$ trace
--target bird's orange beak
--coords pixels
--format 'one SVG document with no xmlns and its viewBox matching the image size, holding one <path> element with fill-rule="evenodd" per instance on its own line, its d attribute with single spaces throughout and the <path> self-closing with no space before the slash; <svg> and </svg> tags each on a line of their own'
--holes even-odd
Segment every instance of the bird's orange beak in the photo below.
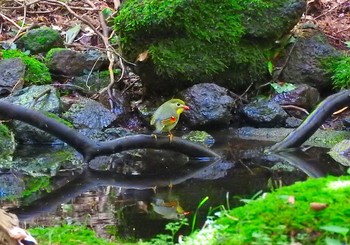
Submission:
<svg viewBox="0 0 350 245">
<path fill-rule="evenodd" d="M 184 105 L 183 108 L 185 110 L 190 110 L 190 107 L 186 105 Z"/>
</svg>

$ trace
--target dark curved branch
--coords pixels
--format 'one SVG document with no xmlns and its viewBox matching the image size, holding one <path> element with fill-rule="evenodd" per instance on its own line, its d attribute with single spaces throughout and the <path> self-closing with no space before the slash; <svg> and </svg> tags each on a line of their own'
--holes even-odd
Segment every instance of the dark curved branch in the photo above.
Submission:
<svg viewBox="0 0 350 245">
<path fill-rule="evenodd" d="M 272 146 L 269 150 L 273 152 L 277 152 L 283 150 L 287 148 L 293 148 L 301 146 L 309 137 L 311 137 L 324 122 L 328 118 L 336 111 L 346 106 L 350 106 L 350 90 L 344 90 L 328 97 L 320 103 L 317 107 L 305 120 L 296 130 L 289 134 L 286 138 Z"/>
<path fill-rule="evenodd" d="M 95 142 L 75 130 L 68 127 L 51 118 L 47 117 L 39 112 L 6 102 L 0 100 L 0 119 L 15 119 L 29 124 L 53 135 L 74 148 L 83 155 L 84 161 L 88 162 L 95 157 L 102 155 L 107 155 L 127 150 L 146 148 L 163 149 L 176 151 L 184 154 L 190 157 L 207 157 L 216 159 L 221 157 L 213 151 L 200 145 L 175 137 L 171 143 L 168 137 L 158 137 L 157 141 L 154 137 L 147 135 L 137 135 L 124 137 L 108 142 Z"/>
</svg>

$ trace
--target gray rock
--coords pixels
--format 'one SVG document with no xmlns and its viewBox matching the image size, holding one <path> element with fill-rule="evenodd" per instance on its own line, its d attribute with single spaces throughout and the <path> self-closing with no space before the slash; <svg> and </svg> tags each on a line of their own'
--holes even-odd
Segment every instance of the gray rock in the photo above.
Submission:
<svg viewBox="0 0 350 245">
<path fill-rule="evenodd" d="M 95 50 L 91 50 L 86 52 L 79 52 L 67 49 L 53 49 L 47 54 L 45 62 L 48 67 L 52 72 L 69 76 L 81 76 L 86 70 L 86 74 L 92 70 L 98 70 L 102 66 L 107 64 L 107 56 L 100 52 Z"/>
<path fill-rule="evenodd" d="M 259 127 L 276 127 L 285 125 L 285 121 L 288 117 L 288 114 L 283 110 L 279 104 L 273 101 L 263 100 L 259 100 L 261 101 L 252 102 L 242 107 L 241 111 L 243 115 L 252 126 Z"/>
<path fill-rule="evenodd" d="M 60 100 L 57 91 L 53 86 L 49 85 L 43 85 L 39 86 L 31 86 L 17 91 L 10 96 L 3 99 L 4 100 L 12 103 L 18 105 L 28 108 L 43 112 L 47 112 L 57 114 L 59 114 L 61 110 Z M 30 144 L 44 144 L 63 143 L 55 137 L 39 129 L 28 124 L 24 123 L 20 121 L 12 121 L 11 128 L 15 135 L 15 139 L 21 143 Z M 38 98 L 37 100 L 34 98 Z"/>
<path fill-rule="evenodd" d="M 63 114 L 63 118 L 73 123 L 74 127 L 77 128 L 102 129 L 108 126 L 117 119 L 117 115 L 111 112 L 100 103 L 91 99 L 80 97 L 78 101 L 71 106 L 68 111 Z"/>
<path fill-rule="evenodd" d="M 47 27 L 41 27 L 41 28 L 29 30 L 29 31 L 16 41 L 16 44 L 18 48 L 26 50 L 30 50 L 31 54 L 37 54 L 42 52 L 46 52 L 53 48 L 59 47 L 63 47 L 63 40 L 59 33 L 57 31 Z"/>
<path fill-rule="evenodd" d="M 10 58 L 12 59 L 8 59 L 0 60 L 0 95 L 9 94 L 16 89 L 21 89 L 23 86 L 24 82 L 24 78 L 26 66 L 22 61 L 20 58 Z"/>
<path fill-rule="evenodd" d="M 350 147 L 349 149 L 350 140 L 343 140 L 332 147 L 328 154 L 336 161 L 344 166 L 349 167 L 350 165 L 349 152 L 350 154 Z"/>
<path fill-rule="evenodd" d="M 284 81 L 297 84 L 307 84 L 316 88 L 321 91 L 322 90 L 329 91 L 333 86 L 329 75 L 322 65 L 322 59 L 339 56 L 341 53 L 329 44 L 325 35 L 319 31 L 314 29 L 306 29 L 297 39 L 293 52 L 289 55 L 289 50 L 286 50 L 286 54 L 280 62 L 283 64 L 288 56 L 289 56 L 289 60 L 282 73 L 281 77 Z"/>
<path fill-rule="evenodd" d="M 312 109 L 319 101 L 320 97 L 320 95 L 317 89 L 306 84 L 299 84 L 295 89 L 291 91 L 282 93 L 274 94 L 271 100 L 276 102 L 281 105 L 293 105 L 301 107 L 308 110 Z"/>
<path fill-rule="evenodd" d="M 224 88 L 217 85 L 213 83 L 202 83 L 193 86 L 181 92 L 180 95 L 186 103 L 190 108 L 190 110 L 185 112 L 182 116 L 191 128 L 203 128 L 213 126 L 220 127 L 224 126 L 228 126 L 232 117 L 231 112 L 233 108 L 234 104 L 234 99 L 228 95 L 228 91 Z"/>
</svg>

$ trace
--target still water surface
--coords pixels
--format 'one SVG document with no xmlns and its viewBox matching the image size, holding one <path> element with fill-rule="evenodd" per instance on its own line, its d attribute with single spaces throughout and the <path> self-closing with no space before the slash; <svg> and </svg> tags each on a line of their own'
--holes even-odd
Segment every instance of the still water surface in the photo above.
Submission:
<svg viewBox="0 0 350 245">
<path fill-rule="evenodd" d="M 310 148 L 305 152 L 287 153 L 280 155 L 263 155 L 263 148 L 273 144 L 267 141 L 245 140 L 233 137 L 225 132 L 213 133 L 216 142 L 213 149 L 224 157 L 220 161 L 214 162 L 191 159 L 184 165 L 174 166 L 173 162 L 184 158 L 170 153 L 163 158 L 160 164 L 158 158 L 147 157 L 144 161 L 150 161 L 146 165 L 151 167 L 143 173 L 135 173 L 127 175 L 120 175 L 86 172 L 63 188 L 33 202 L 24 205 L 14 211 L 27 226 L 43 226 L 63 223 L 87 225 L 92 228 L 101 236 L 107 238 L 115 237 L 124 240 L 150 239 L 159 233 L 164 233 L 164 227 L 169 221 L 173 221 L 181 217 L 187 217 L 190 224 L 199 203 L 207 196 L 209 200 L 199 209 L 196 227 L 199 228 L 203 225 L 206 215 L 215 213 L 222 204 L 226 208 L 230 208 L 244 204 L 239 199 L 252 197 L 260 191 L 267 191 L 312 177 L 318 177 L 328 174 L 339 175 L 345 172 L 342 166 L 333 161 L 327 154 L 328 149 L 322 148 Z M 155 155 L 158 151 L 152 151 L 151 155 Z"/>
</svg>

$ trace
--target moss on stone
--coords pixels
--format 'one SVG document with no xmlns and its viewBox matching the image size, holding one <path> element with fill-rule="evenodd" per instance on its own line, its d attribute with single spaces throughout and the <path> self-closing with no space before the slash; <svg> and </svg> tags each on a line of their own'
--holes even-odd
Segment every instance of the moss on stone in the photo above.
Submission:
<svg viewBox="0 0 350 245">
<path fill-rule="evenodd" d="M 284 20 L 279 20 L 277 24 L 271 22 L 270 11 L 274 10 L 278 12 L 288 4 L 294 2 L 301 3 L 297 0 L 255 0 L 251 1 L 239 0 L 226 0 L 216 3 L 206 0 L 196 0 L 192 1 L 178 0 L 169 2 L 145 0 L 144 1 L 130 0 L 124 2 L 119 15 L 115 19 L 115 28 L 118 34 L 120 46 L 125 57 L 131 60 L 135 60 L 139 54 L 147 50 L 149 54 L 150 59 L 140 65 L 140 73 L 146 86 L 162 91 L 167 88 L 182 88 L 198 82 L 212 82 L 214 78 L 217 83 L 227 85 L 231 88 L 263 80 L 267 74 L 265 53 L 273 45 L 273 41 L 291 27 L 298 17 L 291 18 L 288 23 Z M 247 36 L 259 38 L 259 43 L 248 41 Z M 255 29 L 250 25 L 250 21 L 257 23 L 264 22 Z M 270 39 L 270 41 L 261 41 L 261 37 Z M 267 26 L 273 26 L 269 31 L 265 32 Z M 291 11 L 297 16 L 299 11 Z"/>
<path fill-rule="evenodd" d="M 16 50 L 2 50 L 0 53 L 4 59 L 13 58 L 21 58 L 21 59 L 26 66 L 25 78 L 24 78 L 26 83 L 29 84 L 39 85 L 51 83 L 51 76 L 49 70 L 46 66 L 46 65 L 34 58 L 20 51 Z"/>
<path fill-rule="evenodd" d="M 53 119 L 71 128 L 73 128 L 74 127 L 72 123 L 64 119 L 53 113 L 42 111 L 42 113 L 48 117 Z"/>
<path fill-rule="evenodd" d="M 50 61 L 54 55 L 56 53 L 63 50 L 70 50 L 66 48 L 53 48 L 49 50 L 45 57 L 45 63 L 48 64 L 50 63 Z"/>
<path fill-rule="evenodd" d="M 27 50 L 30 50 L 32 54 L 36 54 L 41 52 L 45 52 L 49 50 L 50 48 L 63 46 L 63 40 L 58 32 L 50 28 L 46 27 L 43 27 L 31 30 L 20 38 L 16 43 L 19 48 Z"/>
</svg>

